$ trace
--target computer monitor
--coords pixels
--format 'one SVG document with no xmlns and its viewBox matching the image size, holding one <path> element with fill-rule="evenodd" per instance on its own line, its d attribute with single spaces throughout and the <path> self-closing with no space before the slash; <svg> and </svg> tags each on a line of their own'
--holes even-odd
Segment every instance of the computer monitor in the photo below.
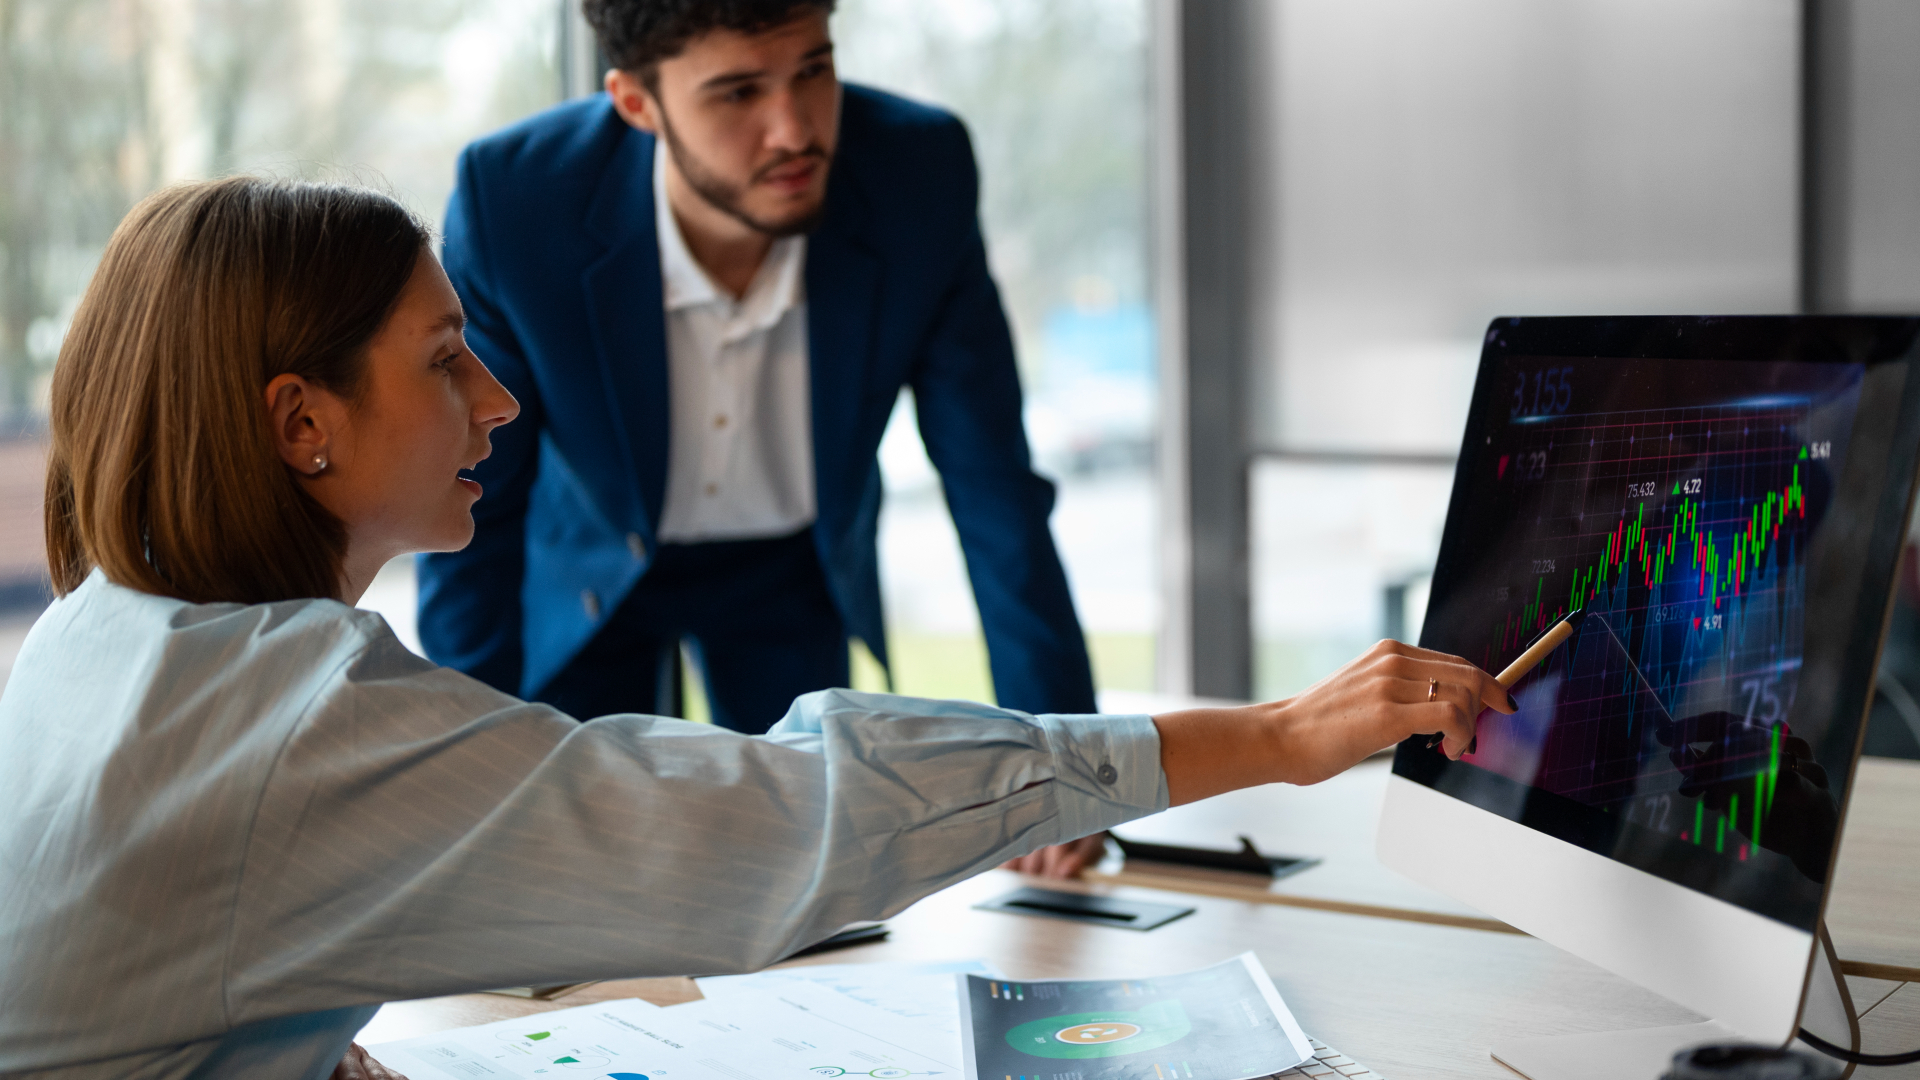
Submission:
<svg viewBox="0 0 1920 1080">
<path fill-rule="evenodd" d="M 1377 843 L 1384 863 L 1714 1020 L 1615 1040 L 1637 1068 L 1715 1036 L 1786 1044 L 1799 1022 L 1915 482 L 1920 423 L 1920 319 L 1833 317 L 1501 318 L 1487 330 L 1420 645 L 1462 656 L 1496 673 L 1569 612 L 1579 612 L 1573 636 L 1514 685 L 1517 714 L 1482 713 L 1472 751 L 1452 762 L 1418 736 L 1397 748 Z M 1636 1076 L 1598 1065 L 1608 1041 L 1588 1039 L 1572 1053 L 1555 1054 L 1542 1039 L 1495 1056 L 1535 1080 L 1578 1074 Z"/>
</svg>

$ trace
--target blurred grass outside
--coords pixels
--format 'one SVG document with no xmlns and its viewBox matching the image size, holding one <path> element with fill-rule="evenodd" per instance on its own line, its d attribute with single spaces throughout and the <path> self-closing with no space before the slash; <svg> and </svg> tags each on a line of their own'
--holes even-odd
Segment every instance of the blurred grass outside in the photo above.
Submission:
<svg viewBox="0 0 1920 1080">
<path fill-rule="evenodd" d="M 981 635 L 898 632 L 891 636 L 895 681 L 893 692 L 909 696 L 994 702 L 985 641 Z M 1153 687 L 1154 641 L 1152 634 L 1094 633 L 1086 636 L 1097 688 L 1103 690 L 1151 691 Z M 852 689 L 883 692 L 888 689 L 883 671 L 865 647 L 856 641 L 852 647 Z M 699 722 L 711 722 L 703 685 L 688 665 L 683 669 L 687 718 Z"/>
</svg>

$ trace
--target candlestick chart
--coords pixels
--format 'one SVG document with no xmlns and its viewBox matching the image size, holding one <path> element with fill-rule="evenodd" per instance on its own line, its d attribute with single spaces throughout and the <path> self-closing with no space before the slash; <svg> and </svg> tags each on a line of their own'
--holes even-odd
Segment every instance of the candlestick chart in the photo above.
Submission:
<svg viewBox="0 0 1920 1080">
<path fill-rule="evenodd" d="M 1579 613 L 1573 637 L 1514 687 L 1520 713 L 1483 716 L 1471 763 L 1742 861 L 1761 840 L 1803 655 L 1807 578 L 1805 553 L 1834 464 L 1835 440 L 1821 437 L 1814 399 L 1788 395 L 1679 407 L 1513 417 L 1479 465 L 1493 472 L 1486 490 L 1503 493 L 1511 516 L 1476 661 L 1497 672 L 1542 632 L 1573 611 Z"/>
</svg>

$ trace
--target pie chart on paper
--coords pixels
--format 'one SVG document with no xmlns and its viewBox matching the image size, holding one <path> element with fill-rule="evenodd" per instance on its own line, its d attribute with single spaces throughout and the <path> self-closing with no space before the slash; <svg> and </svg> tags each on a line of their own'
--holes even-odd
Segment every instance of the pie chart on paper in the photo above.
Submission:
<svg viewBox="0 0 1920 1080">
<path fill-rule="evenodd" d="M 616 1072 L 604 1074 L 599 1080 L 650 1080 L 650 1078 L 644 1074 L 631 1072 Z"/>
</svg>

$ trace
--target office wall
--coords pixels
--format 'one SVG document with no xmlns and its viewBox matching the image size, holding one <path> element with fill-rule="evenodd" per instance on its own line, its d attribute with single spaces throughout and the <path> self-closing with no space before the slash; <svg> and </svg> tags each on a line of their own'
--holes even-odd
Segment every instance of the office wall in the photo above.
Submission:
<svg viewBox="0 0 1920 1080">
<path fill-rule="evenodd" d="M 1254 86 L 1255 295 L 1263 298 L 1253 330 L 1252 430 L 1255 447 L 1454 452 L 1481 333 L 1495 315 L 1787 311 L 1796 303 L 1798 199 L 1798 5 L 1790 0 L 1451 0 L 1285 0 L 1262 5 Z"/>
<path fill-rule="evenodd" d="M 1829 129 L 1816 149 L 1825 205 L 1820 208 L 1825 242 L 1819 270 L 1826 278 L 1818 292 L 1822 307 L 1830 310 L 1909 313 L 1920 309 L 1920 5 L 1907 0 L 1822 0 L 1821 15 L 1829 38 L 1821 52 L 1828 99 L 1823 117 Z"/>
</svg>

